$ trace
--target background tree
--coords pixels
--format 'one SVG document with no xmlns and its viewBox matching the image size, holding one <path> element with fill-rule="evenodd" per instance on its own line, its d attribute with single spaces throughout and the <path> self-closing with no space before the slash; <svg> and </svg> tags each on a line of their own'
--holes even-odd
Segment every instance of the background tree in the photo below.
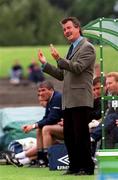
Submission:
<svg viewBox="0 0 118 180">
<path fill-rule="evenodd" d="M 5 0 L 7 1 L 0 1 L 0 45 L 27 45 L 27 44 L 31 45 L 42 44 L 46 44 L 52 41 L 56 43 L 61 43 L 63 42 L 63 38 L 60 32 L 60 29 L 56 23 L 58 23 L 64 14 L 63 11 L 57 8 L 53 8 L 49 3 L 48 0 L 45 0 L 45 2 L 41 0 L 20 0 L 20 4 L 18 0 L 9 0 L 11 1 Z"/>
<path fill-rule="evenodd" d="M 115 4 L 117 0 L 90 0 L 92 1 L 88 0 L 74 0 L 71 7 L 68 10 L 68 14 L 75 16 L 76 16 L 81 20 L 81 24 L 84 25 L 85 25 L 92 20 L 96 19 L 100 17 L 113 18 L 117 17 L 118 13 L 115 12 L 114 9 Z"/>
<path fill-rule="evenodd" d="M 70 16 L 74 16 L 78 17 L 81 21 L 82 26 L 95 19 L 99 17 L 108 17 L 106 18 L 114 17 L 112 18 L 118 17 L 118 7 L 117 9 L 118 0 L 81 0 L 43 0 L 45 1 L 39 0 L 0 0 L 0 45 L 3 46 L 7 45 L 11 46 L 20 45 L 45 45 L 51 43 L 58 44 L 62 44 L 65 42 L 59 22 L 63 17 Z"/>
</svg>

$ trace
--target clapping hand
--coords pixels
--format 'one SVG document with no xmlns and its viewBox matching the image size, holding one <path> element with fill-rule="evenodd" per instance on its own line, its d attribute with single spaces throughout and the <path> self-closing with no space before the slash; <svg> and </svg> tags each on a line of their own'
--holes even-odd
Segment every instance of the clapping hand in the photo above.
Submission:
<svg viewBox="0 0 118 180">
<path fill-rule="evenodd" d="M 45 56 L 44 56 L 42 51 L 40 49 L 38 52 L 38 57 L 39 61 L 43 64 L 46 64 L 47 62 Z"/>
<path fill-rule="evenodd" d="M 50 43 L 50 48 L 51 54 L 55 60 L 58 60 L 60 57 L 58 51 L 57 52 L 56 48 L 53 48 L 55 47 L 51 44 Z"/>
</svg>

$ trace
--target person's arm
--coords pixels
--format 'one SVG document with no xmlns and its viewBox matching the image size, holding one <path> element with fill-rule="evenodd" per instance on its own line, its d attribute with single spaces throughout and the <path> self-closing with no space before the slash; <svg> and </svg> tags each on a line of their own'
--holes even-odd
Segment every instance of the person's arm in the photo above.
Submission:
<svg viewBox="0 0 118 180">
<path fill-rule="evenodd" d="M 94 59 L 95 61 L 95 52 L 92 46 L 88 45 L 89 46 L 86 46 L 82 49 L 84 50 L 80 50 L 78 49 L 75 53 L 74 55 L 73 53 L 73 57 L 71 57 L 72 60 L 63 59 L 63 58 L 58 59 L 57 64 L 58 62 L 58 67 L 61 69 L 69 71 L 73 73 L 75 73 L 79 74 L 85 70 L 91 63 L 91 61 L 92 63 Z"/>
<path fill-rule="evenodd" d="M 94 128 L 90 135 L 94 142 L 95 141 L 99 141 L 102 137 L 102 124 L 101 123 L 96 127 Z"/>
<path fill-rule="evenodd" d="M 89 43 L 86 40 L 86 43 L 75 51 L 75 52 L 71 58 L 73 61 L 68 60 L 60 57 L 59 53 L 58 52 L 54 47 L 53 45 L 49 45 L 51 46 L 50 50 L 51 48 L 51 54 L 53 57 L 57 62 L 59 68 L 65 70 L 75 73 L 79 74 L 80 73 L 86 69 L 91 63 L 92 61 L 93 63 L 93 59 L 94 61 L 96 56 L 94 47 Z"/>
<path fill-rule="evenodd" d="M 114 128 L 114 126 L 116 126 L 115 122 L 116 124 L 116 120 L 118 117 L 117 113 L 110 113 L 112 114 L 108 114 L 105 119 L 104 122 L 104 126 L 105 132 L 110 131 L 112 131 L 110 130 Z M 102 122 L 95 128 L 94 129 L 91 134 L 91 137 L 96 141 L 100 140 L 102 136 Z"/>
<path fill-rule="evenodd" d="M 49 116 L 43 116 L 45 117 L 41 120 L 37 122 L 39 128 L 41 128 L 46 125 L 51 125 L 55 124 L 60 120 L 61 110 L 59 109 L 54 109 L 54 107 L 51 108 L 53 109 L 51 109 L 49 114 L 47 115 Z"/>
</svg>

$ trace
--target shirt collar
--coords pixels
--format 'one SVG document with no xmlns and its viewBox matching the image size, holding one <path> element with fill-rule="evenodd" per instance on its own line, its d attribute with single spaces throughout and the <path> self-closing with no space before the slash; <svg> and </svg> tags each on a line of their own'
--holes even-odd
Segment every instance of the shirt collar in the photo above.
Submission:
<svg viewBox="0 0 118 180">
<path fill-rule="evenodd" d="M 54 94 L 54 90 L 52 93 L 52 94 L 49 99 L 48 102 L 50 102 Z"/>
<path fill-rule="evenodd" d="M 83 38 L 81 35 L 74 43 L 71 44 L 73 44 L 73 48 L 75 48 L 80 42 Z"/>
</svg>

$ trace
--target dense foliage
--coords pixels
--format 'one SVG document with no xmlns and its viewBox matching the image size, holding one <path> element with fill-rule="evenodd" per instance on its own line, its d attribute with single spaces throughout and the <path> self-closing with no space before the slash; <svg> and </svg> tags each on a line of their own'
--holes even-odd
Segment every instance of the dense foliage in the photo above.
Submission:
<svg viewBox="0 0 118 180">
<path fill-rule="evenodd" d="M 95 19 L 99 17 L 111 17 L 115 18 L 118 14 L 118 10 L 117 6 L 118 4 L 118 0 L 83 0 L 46 0 L 42 1 L 42 0 L 0 0 L 0 46 L 4 46 L 23 45 L 44 45 L 48 44 L 52 42 L 56 44 L 60 44 L 64 43 L 64 39 L 59 22 L 63 17 L 68 16 L 77 16 L 81 20 L 81 24 L 84 25 L 91 21 L 91 20 Z"/>
</svg>

